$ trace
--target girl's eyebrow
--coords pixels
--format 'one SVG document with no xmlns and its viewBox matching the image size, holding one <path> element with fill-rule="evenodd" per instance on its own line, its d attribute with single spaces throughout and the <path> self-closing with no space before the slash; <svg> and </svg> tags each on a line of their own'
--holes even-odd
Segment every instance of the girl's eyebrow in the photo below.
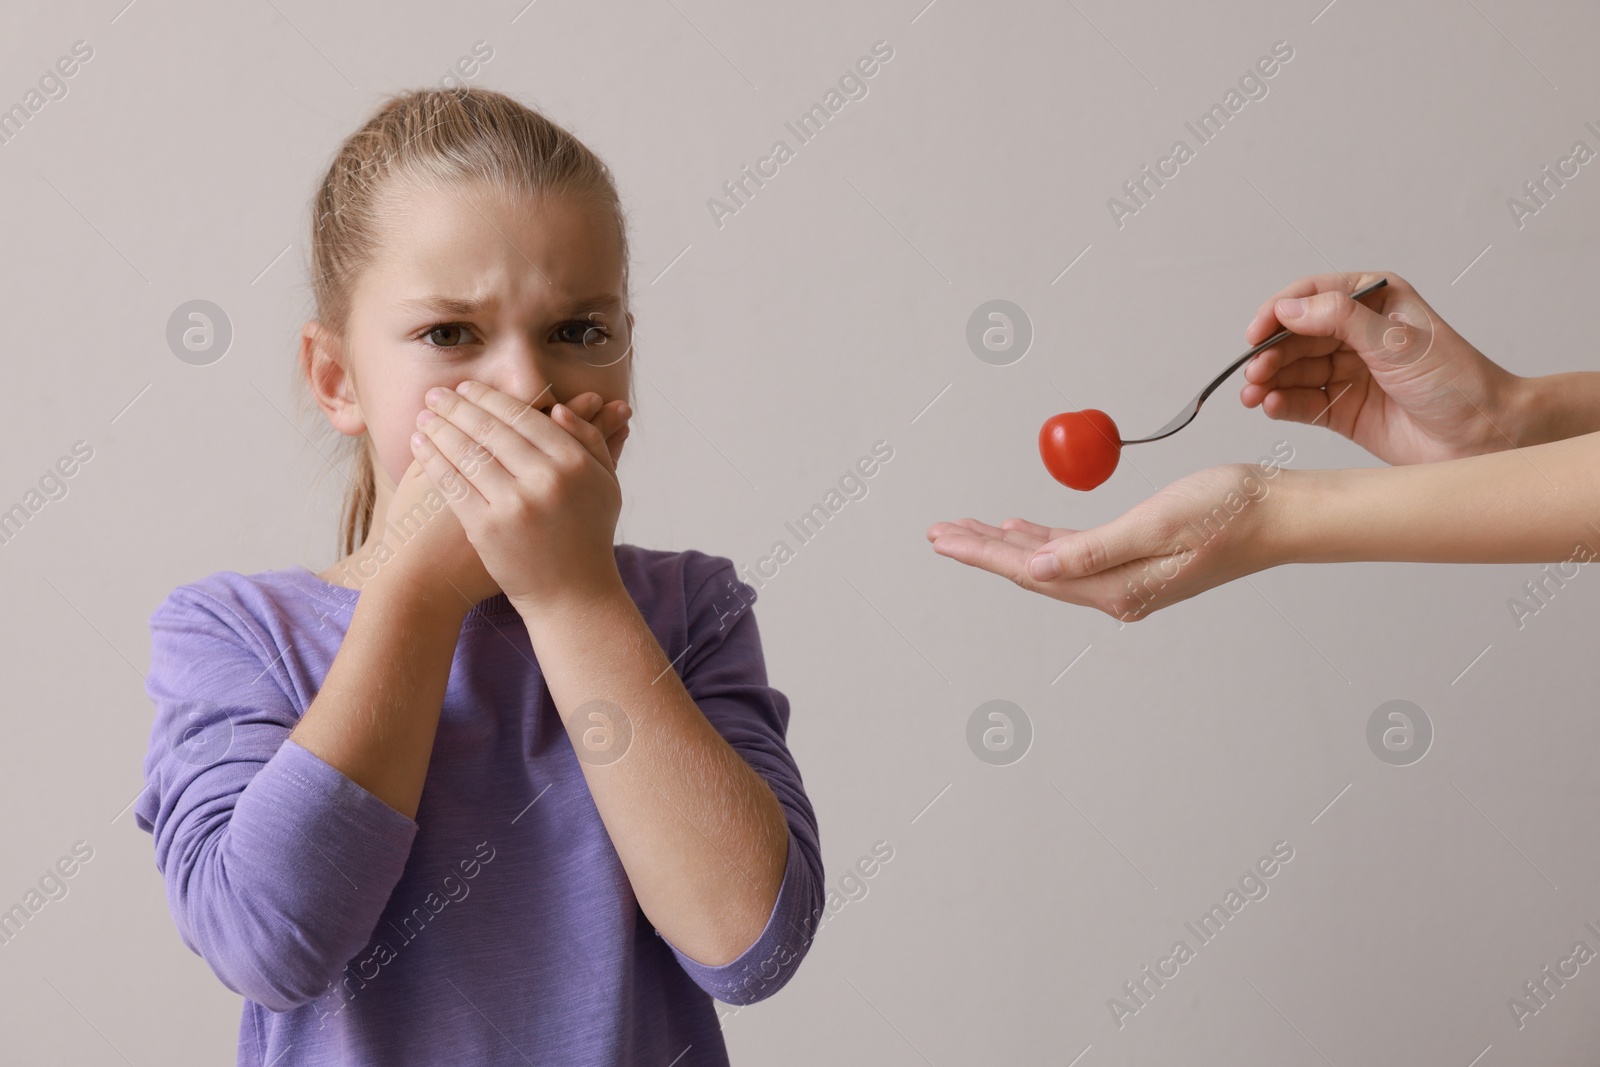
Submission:
<svg viewBox="0 0 1600 1067">
<path fill-rule="evenodd" d="M 572 303 L 567 310 L 567 314 L 580 315 L 593 311 L 614 310 L 620 310 L 623 302 L 617 295 L 609 293 L 603 293 Z"/>
<path fill-rule="evenodd" d="M 404 311 L 428 314 L 436 313 L 469 316 L 478 314 L 492 305 L 494 300 L 487 298 L 461 298 L 441 295 L 402 300 L 398 306 Z"/>
<path fill-rule="evenodd" d="M 445 295 L 435 295 L 404 300 L 397 305 L 404 311 L 426 314 L 437 314 L 471 316 L 480 314 L 492 308 L 496 302 L 493 297 L 475 298 L 464 298 Z M 564 313 L 571 315 L 581 315 L 592 311 L 619 310 L 623 301 L 616 294 L 604 293 L 570 302 Z"/>
</svg>

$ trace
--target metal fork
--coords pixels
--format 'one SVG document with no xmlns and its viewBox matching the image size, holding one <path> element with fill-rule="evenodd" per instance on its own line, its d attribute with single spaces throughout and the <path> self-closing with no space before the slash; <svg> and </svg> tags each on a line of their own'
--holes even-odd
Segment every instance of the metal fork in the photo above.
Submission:
<svg viewBox="0 0 1600 1067">
<path fill-rule="evenodd" d="M 1121 445 L 1144 443 L 1161 439 L 1178 431 L 1195 418 L 1203 402 L 1236 370 L 1259 353 L 1291 336 L 1292 331 L 1283 329 L 1254 346 L 1231 364 L 1207 386 L 1170 422 L 1151 436 L 1132 440 L 1122 440 Z M 1387 285 L 1387 278 L 1381 279 L 1351 294 L 1351 299 L 1359 299 Z"/>
</svg>

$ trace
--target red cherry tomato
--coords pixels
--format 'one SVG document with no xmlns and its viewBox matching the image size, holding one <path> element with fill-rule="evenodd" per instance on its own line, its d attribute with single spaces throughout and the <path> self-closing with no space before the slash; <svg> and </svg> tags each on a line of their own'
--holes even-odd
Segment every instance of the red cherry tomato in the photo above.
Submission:
<svg viewBox="0 0 1600 1067">
<path fill-rule="evenodd" d="M 1086 491 L 1097 487 L 1111 476 L 1119 462 L 1121 445 L 1119 430 L 1108 414 L 1095 409 L 1060 413 L 1045 421 L 1039 435 L 1039 449 L 1045 467 L 1058 482 L 1075 489 Z"/>
</svg>

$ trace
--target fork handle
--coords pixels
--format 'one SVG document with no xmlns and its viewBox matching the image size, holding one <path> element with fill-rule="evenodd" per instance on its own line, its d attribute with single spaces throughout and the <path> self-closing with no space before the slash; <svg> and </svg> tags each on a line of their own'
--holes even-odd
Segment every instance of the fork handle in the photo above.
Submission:
<svg viewBox="0 0 1600 1067">
<path fill-rule="evenodd" d="M 1292 331 L 1284 328 L 1253 347 L 1237 360 L 1213 382 L 1201 396 L 1202 401 L 1230 375 L 1246 362 L 1261 352 L 1291 336 Z M 1351 300 L 1357 300 L 1387 285 L 1387 278 L 1381 279 L 1352 293 Z"/>
<path fill-rule="evenodd" d="M 1171 422 L 1153 435 L 1148 437 L 1121 441 L 1120 445 L 1146 443 L 1162 439 L 1180 430 L 1195 418 L 1204 402 L 1230 375 L 1246 362 L 1261 352 L 1291 336 L 1292 331 L 1284 328 L 1251 348 L 1230 365 L 1201 391 L 1190 404 L 1193 410 L 1182 412 Z M 1359 299 L 1387 285 L 1387 278 L 1381 278 L 1375 282 L 1352 293 L 1351 299 Z"/>
</svg>

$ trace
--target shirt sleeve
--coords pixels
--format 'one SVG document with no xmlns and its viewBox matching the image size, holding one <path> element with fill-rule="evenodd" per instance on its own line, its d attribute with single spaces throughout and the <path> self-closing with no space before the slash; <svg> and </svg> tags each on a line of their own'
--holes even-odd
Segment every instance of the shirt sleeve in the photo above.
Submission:
<svg viewBox="0 0 1600 1067">
<path fill-rule="evenodd" d="M 788 854 L 777 900 L 763 932 L 740 957 L 722 966 L 708 966 L 690 958 L 668 942 L 678 961 L 699 987 L 722 1002 L 743 1006 L 767 998 L 788 982 L 808 950 L 823 908 L 824 877 L 816 818 L 785 738 L 789 717 L 789 701 L 782 692 L 769 686 L 754 611 L 755 589 L 737 578 L 731 559 L 705 556 L 713 562 L 712 573 L 688 599 L 689 641 L 680 673 L 684 686 L 713 727 L 770 786 L 785 813 L 788 830 Z"/>
<path fill-rule="evenodd" d="M 145 685 L 156 711 L 144 767 L 146 787 L 134 807 L 137 825 L 151 833 L 172 916 L 185 944 L 204 959 L 226 987 L 276 1013 L 291 1010 L 320 997 L 367 943 L 404 868 L 418 825 L 288 737 L 300 716 L 272 638 L 239 606 L 186 585 L 173 592 L 151 617 L 151 666 Z"/>
</svg>

